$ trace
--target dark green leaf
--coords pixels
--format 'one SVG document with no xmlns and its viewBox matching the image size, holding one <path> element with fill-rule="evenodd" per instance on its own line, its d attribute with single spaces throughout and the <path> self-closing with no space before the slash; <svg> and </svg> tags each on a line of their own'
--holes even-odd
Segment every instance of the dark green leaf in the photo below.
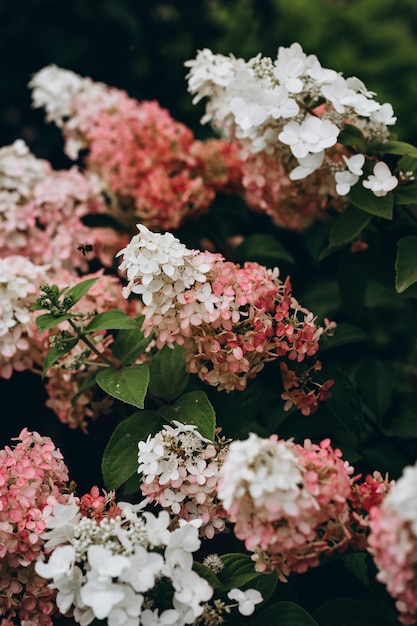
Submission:
<svg viewBox="0 0 417 626">
<path fill-rule="evenodd" d="M 99 372 L 96 377 L 97 384 L 107 393 L 111 396 L 121 401 L 132 405 L 138 408 L 143 408 L 149 380 L 149 370 L 146 364 L 140 364 L 138 365 L 129 365 L 120 370 L 116 370 L 110 367 Z"/>
<path fill-rule="evenodd" d="M 384 143 L 371 143 L 368 150 L 369 153 L 405 155 L 408 156 L 417 157 L 417 148 L 414 146 L 408 143 L 400 141 L 388 141 Z"/>
<path fill-rule="evenodd" d="M 86 327 L 82 331 L 83 334 L 102 330 L 119 329 L 132 329 L 140 332 L 141 327 L 143 320 L 143 315 L 140 320 L 131 317 L 122 311 L 117 309 L 111 309 L 104 312 L 97 314 Z"/>
<path fill-rule="evenodd" d="M 366 146 L 366 140 L 364 136 L 360 130 L 356 127 L 350 124 L 345 124 L 341 132 L 338 137 L 338 142 L 346 146 L 353 146 L 360 149 Z"/>
<path fill-rule="evenodd" d="M 49 368 L 54 364 L 62 357 L 67 354 L 77 345 L 79 338 L 77 337 L 66 339 L 64 347 L 59 347 L 55 346 L 50 348 L 45 357 L 43 367 L 43 377 Z"/>
<path fill-rule="evenodd" d="M 298 605 L 292 602 L 287 601 L 283 601 L 274 604 L 269 607 L 256 616 L 252 622 L 253 626 L 318 626 L 318 622 L 306 611 Z M 322 626 L 321 621 L 319 626 Z"/>
<path fill-rule="evenodd" d="M 254 568 L 254 564 L 249 555 L 241 553 L 229 553 L 220 556 L 225 568 L 217 575 L 222 585 L 223 591 L 228 591 L 233 588 L 243 586 L 260 576 L 259 572 L 256 572 Z"/>
<path fill-rule="evenodd" d="M 102 462 L 102 470 L 103 478 L 106 489 L 116 489 L 119 487 L 138 471 L 138 445 L 139 441 L 145 441 L 149 434 L 153 435 L 163 428 L 164 422 L 162 418 L 156 412 L 150 411 L 138 411 L 120 423 L 114 431 L 104 451 Z M 138 475 L 137 482 L 139 491 L 140 479 Z"/>
<path fill-rule="evenodd" d="M 270 264 L 279 263 L 281 260 L 289 263 L 295 263 L 294 259 L 288 251 L 276 238 L 271 235 L 258 233 L 248 236 L 243 243 L 238 246 L 235 251 L 236 257 L 241 260 L 263 261 Z"/>
<path fill-rule="evenodd" d="M 175 419 L 182 423 L 195 425 L 202 436 L 212 441 L 214 440 L 216 422 L 216 418 L 214 410 L 206 394 L 201 391 L 195 391 L 184 394 L 178 398 L 173 406 L 164 406 L 159 408 L 159 413 L 171 421 Z"/>
<path fill-rule="evenodd" d="M 125 364 L 128 364 L 134 361 L 137 357 L 143 353 L 153 338 L 152 332 L 148 337 L 144 337 L 143 331 L 138 328 L 134 329 L 126 330 L 120 330 L 117 334 L 116 338 L 112 345 L 112 353 L 115 358 Z"/>
<path fill-rule="evenodd" d="M 66 314 L 58 316 L 55 316 L 50 313 L 39 315 L 36 319 L 36 326 L 40 329 L 39 332 L 42 332 L 46 330 L 54 327 L 67 320 L 71 318 L 70 314 Z"/>
<path fill-rule="evenodd" d="M 375 417 L 381 418 L 391 406 L 393 390 L 395 385 L 395 379 L 392 364 L 374 359 L 370 359 L 363 362 L 358 369 L 355 376 L 356 383 L 361 393 L 363 402 L 367 407 L 371 409 Z"/>
<path fill-rule="evenodd" d="M 334 379 L 334 384 L 330 391 L 332 395 L 326 402 L 326 406 L 343 427 L 358 435 L 362 428 L 363 421 L 362 404 L 358 392 L 350 379 L 343 371 L 336 367 L 329 366 L 316 376 L 317 380 L 323 380 Z"/>
<path fill-rule="evenodd" d="M 340 599 L 334 599 L 327 602 L 320 606 L 313 614 L 320 626 L 389 626 L 392 622 L 384 618 L 382 614 L 367 604 L 358 600 L 344 598 Z"/>
<path fill-rule="evenodd" d="M 408 287 L 417 282 L 417 237 L 412 236 L 408 236 L 399 240 L 398 245 L 398 251 L 395 268 L 396 270 L 396 279 L 395 283 L 397 292 L 400 293 L 404 292 Z"/>
<path fill-rule="evenodd" d="M 370 214 L 353 206 L 349 206 L 338 218 L 334 223 L 330 231 L 329 242 L 329 246 L 320 254 L 320 259 L 324 258 L 333 251 L 355 239 L 368 224 L 372 218 Z"/>
<path fill-rule="evenodd" d="M 364 585 L 369 585 L 369 577 L 368 566 L 367 562 L 370 557 L 365 553 L 361 553 L 357 552 L 357 553 L 341 555 L 340 561 L 349 572 Z"/>
<path fill-rule="evenodd" d="M 417 407 L 408 407 L 395 414 L 387 429 L 388 435 L 397 436 L 408 438 L 417 438 Z"/>
<path fill-rule="evenodd" d="M 189 375 L 186 369 L 186 363 L 183 354 L 183 350 L 181 346 L 176 345 L 172 348 L 166 346 L 161 350 L 158 351 L 150 363 L 150 373 L 149 390 L 155 396 L 170 402 L 181 395 L 187 386 L 189 379 Z"/>
<path fill-rule="evenodd" d="M 222 584 L 216 574 L 208 567 L 201 563 L 194 561 L 193 566 L 193 570 L 197 572 L 198 575 L 206 580 L 215 591 L 219 591 L 223 589 Z"/>
<path fill-rule="evenodd" d="M 393 213 L 393 195 L 391 191 L 386 196 L 380 197 L 375 196 L 371 190 L 364 188 L 360 180 L 351 190 L 347 196 L 346 196 L 353 205 L 373 215 L 391 220 Z"/>
<path fill-rule="evenodd" d="M 97 371 L 99 370 L 95 370 L 89 374 L 85 379 L 83 383 L 78 387 L 78 391 L 77 392 L 71 399 L 71 405 L 75 405 L 79 397 L 87 390 L 93 387 L 96 383 L 96 379 Z"/>
<path fill-rule="evenodd" d="M 76 304 L 89 290 L 92 286 L 97 281 L 99 277 L 90 278 L 83 281 L 75 285 L 68 290 L 65 295 L 67 297 L 71 297 L 72 301 L 72 306 Z"/>
<path fill-rule="evenodd" d="M 342 346 L 369 340 L 369 336 L 360 328 L 350 324 L 344 323 L 338 323 L 333 336 L 323 336 L 320 341 L 320 349 L 321 353 L 327 350 L 337 348 Z"/>
<path fill-rule="evenodd" d="M 396 188 L 394 192 L 394 196 L 396 204 L 417 204 L 417 183 L 406 183 L 400 185 Z"/>
<path fill-rule="evenodd" d="M 255 578 L 245 585 L 244 588 L 249 587 L 258 590 L 261 594 L 265 603 L 271 597 L 275 590 L 278 582 L 278 576 L 276 572 L 272 572 L 267 574 L 259 574 L 257 578 Z"/>
</svg>

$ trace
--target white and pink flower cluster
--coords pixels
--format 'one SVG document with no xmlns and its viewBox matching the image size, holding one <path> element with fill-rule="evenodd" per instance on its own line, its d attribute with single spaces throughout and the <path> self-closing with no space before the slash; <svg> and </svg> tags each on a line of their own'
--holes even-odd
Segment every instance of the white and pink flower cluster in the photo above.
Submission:
<svg viewBox="0 0 417 626">
<path fill-rule="evenodd" d="M 277 571 L 281 580 L 285 581 L 291 572 L 304 572 L 310 567 L 317 566 L 321 558 L 337 550 L 342 551 L 348 547 L 351 538 L 349 500 L 351 493 L 351 476 L 353 469 L 342 457 L 341 451 L 332 448 L 327 438 L 318 445 L 306 440 L 303 445 L 290 441 L 279 440 L 275 434 L 265 440 L 252 433 L 247 440 L 232 442 L 220 472 L 218 495 L 231 521 L 235 523 L 234 532 L 238 538 L 244 540 L 246 548 L 254 553 L 255 568 L 261 571 Z"/>
<path fill-rule="evenodd" d="M 118 255 L 124 256 L 119 269 L 127 272 L 128 284 L 124 291 L 126 298 L 131 293 L 139 294 L 144 302 L 145 334 L 155 331 L 157 348 L 176 343 L 184 346 L 184 355 L 190 372 L 195 373 L 204 381 L 223 390 L 245 389 L 248 379 L 254 377 L 263 368 L 264 363 L 281 357 L 300 363 L 308 356 L 314 356 L 319 348 L 319 339 L 328 329 L 317 325 L 314 315 L 301 306 L 293 296 L 289 279 L 279 280 L 278 269 L 270 270 L 256 263 L 248 262 L 242 267 L 226 260 L 219 254 L 189 250 L 170 233 L 152 233 L 143 225 L 138 224 L 139 233 Z"/>
<path fill-rule="evenodd" d="M 186 62 L 189 91 L 194 95 L 194 103 L 207 99 L 204 123 L 209 121 L 230 140 L 239 142 L 245 159 L 243 184 L 247 191 L 246 198 L 251 207 L 268 212 L 278 225 L 302 228 L 323 211 L 326 195 L 345 196 L 363 175 L 364 156 L 351 151 L 338 143 L 340 132 L 352 125 L 368 140 L 375 138 L 384 141 L 388 136 L 388 127 L 396 122 L 391 104 L 379 104 L 357 77 L 344 78 L 339 72 L 322 67 L 316 55 L 307 55 L 297 42 L 287 48 L 279 47 L 276 60 L 258 55 L 247 62 L 240 58 L 215 54 L 209 49 L 200 50 L 195 59 Z M 373 173 L 362 183 L 377 196 L 383 196 L 396 187 L 398 182 L 385 163 L 377 163 Z M 303 194 L 301 201 L 296 197 L 302 188 Z M 268 174 L 272 167 L 275 177 Z M 301 187 L 298 181 L 307 179 Z"/>
<path fill-rule="evenodd" d="M 47 267 L 35 265 L 25 257 L 13 255 L 0 260 L 0 378 L 10 378 L 14 370 L 19 371 L 31 368 L 36 357 L 33 350 L 33 344 L 30 340 L 30 331 L 33 318 L 30 309 L 39 294 L 39 287 L 46 281 Z"/>
<path fill-rule="evenodd" d="M 235 192 L 241 189 L 241 162 L 237 147 L 225 141 L 212 139 L 207 142 L 196 141 L 191 130 L 184 125 L 172 119 L 168 111 L 153 101 L 139 103 L 122 91 L 54 66 L 47 66 L 33 76 L 30 85 L 33 89 L 33 104 L 46 110 L 47 120 L 55 122 L 64 133 L 66 154 L 72 159 L 77 159 L 81 150 L 87 150 L 85 165 L 89 173 L 96 173 L 109 200 L 109 210 L 117 220 L 128 227 L 133 227 L 138 219 L 154 229 L 176 228 L 190 216 L 196 216 L 208 209 L 215 197 L 217 191 Z"/>
<path fill-rule="evenodd" d="M 37 311 L 30 310 L 39 295 L 41 285 L 50 282 L 61 288 L 77 284 L 81 279 L 63 268 L 52 268 L 33 264 L 28 258 L 21 256 L 9 256 L 0 260 L 0 378 L 10 378 L 14 371 L 30 370 L 39 375 L 42 371 L 45 357 L 53 342 L 60 339 L 60 332 L 69 329 L 68 323 L 64 322 L 57 328 L 50 329 L 40 333 L 36 323 Z M 56 413 L 61 421 L 73 428 L 80 427 L 86 431 L 87 420 L 96 418 L 99 414 L 108 411 L 113 403 L 109 397 L 99 398 L 94 397 L 93 390 L 88 388 L 79 394 L 76 402 L 71 403 L 71 399 L 99 364 L 98 356 L 79 343 L 71 352 L 61 359 L 60 363 L 48 370 L 44 386 L 49 397 L 45 404 Z M 96 314 L 112 309 L 119 309 L 133 316 L 139 315 L 140 303 L 137 301 L 127 302 L 122 293 L 122 287 L 119 278 L 99 272 L 92 274 L 86 274 L 82 279 L 98 279 L 83 299 L 75 305 L 73 311 L 85 325 Z M 97 333 L 90 339 L 104 356 L 110 356 L 110 344 L 113 340 L 113 336 Z"/>
<path fill-rule="evenodd" d="M 0 616 L 10 619 L 12 624 L 14 618 L 19 619 L 22 624 L 39 624 L 43 626 L 52 626 L 52 615 L 56 614 L 55 592 L 48 586 L 45 580 L 35 573 L 34 563 L 44 549 L 43 534 L 46 528 L 46 520 L 55 505 L 64 506 L 69 499 L 69 484 L 68 471 L 60 452 L 49 438 L 24 429 L 16 439 L 18 443 L 13 447 L 6 446 L 0 452 Z"/>
<path fill-rule="evenodd" d="M 141 476 L 141 492 L 151 502 L 157 503 L 168 510 L 174 520 L 179 518 L 188 521 L 195 519 L 201 520 L 200 534 L 210 539 L 216 533 L 224 531 L 227 514 L 217 499 L 217 489 L 220 469 L 228 446 L 223 442 L 213 443 L 201 436 L 195 426 L 182 424 L 174 421 L 172 426 L 166 426 L 154 436 L 149 435 L 148 440 L 139 442 L 138 472 Z"/>
<path fill-rule="evenodd" d="M 76 622 L 86 626 L 95 619 L 106 620 L 109 625 L 148 626 L 155 624 L 166 624 L 172 626 L 182 626 L 193 623 L 203 613 L 204 605 L 212 597 L 213 588 L 192 569 L 194 552 L 199 550 L 198 521 L 183 522 L 173 531 L 169 531 L 170 517 L 165 510 L 156 517 L 151 512 L 144 512 L 142 506 L 119 502 L 110 515 L 103 514 L 100 518 L 85 516 L 80 503 L 75 501 L 66 505 L 56 505 L 47 521 L 48 529 L 44 536 L 47 541 L 46 546 L 53 550 L 47 562 L 40 560 L 35 565 L 37 574 L 51 581 L 50 586 L 57 591 L 56 605 L 62 614 L 72 614 Z M 153 603 L 159 591 L 164 595 L 165 610 Z"/>
<path fill-rule="evenodd" d="M 83 216 L 106 211 L 105 205 L 100 195 L 100 190 L 94 177 L 87 177 L 74 167 L 68 170 L 54 171 L 49 162 L 35 157 L 22 140 L 16 140 L 13 145 L 0 148 L 0 258 L 17 254 L 28 257 L 35 264 L 47 264 L 53 267 L 84 271 L 88 269 L 87 259 L 76 250 L 81 242 L 87 241 L 100 247 L 100 239 L 105 237 L 101 228 L 96 231 L 84 225 L 82 221 Z"/>
<path fill-rule="evenodd" d="M 380 507 L 371 508 L 370 519 L 370 526 L 371 532 L 368 540 L 369 550 L 373 557 L 378 569 L 377 579 L 386 585 L 388 591 L 396 601 L 396 606 L 400 614 L 399 619 L 401 623 L 412 626 L 417 623 L 417 465 L 406 467 L 401 477 L 392 488 Z"/>
</svg>

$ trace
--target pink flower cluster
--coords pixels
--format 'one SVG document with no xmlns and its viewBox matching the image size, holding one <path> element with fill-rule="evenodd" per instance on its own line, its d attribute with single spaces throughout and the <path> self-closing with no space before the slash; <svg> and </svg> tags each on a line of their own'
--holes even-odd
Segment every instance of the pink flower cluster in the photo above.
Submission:
<svg viewBox="0 0 417 626">
<path fill-rule="evenodd" d="M 314 356 L 318 350 L 320 336 L 329 329 L 317 325 L 314 315 L 301 306 L 293 296 L 289 277 L 284 282 L 279 279 L 278 269 L 270 270 L 256 263 L 248 262 L 242 267 L 226 260 L 219 254 L 189 250 L 168 232 L 163 235 L 151 232 L 142 225 L 138 225 L 140 234 L 134 236 L 128 246 L 118 253 L 124 257 L 119 269 L 126 271 L 129 282 L 124 292 L 127 297 L 132 292 L 141 295 L 144 303 L 145 333 L 155 332 L 157 347 L 176 343 L 184 346 L 184 354 L 189 370 L 209 384 L 228 391 L 245 389 L 248 379 L 254 377 L 263 367 L 265 362 L 280 358 L 301 363 L 305 358 Z M 310 411 L 316 407 L 310 402 Z"/>
<path fill-rule="evenodd" d="M 302 230 L 308 226 L 316 219 L 325 219 L 327 213 L 331 208 L 340 209 L 343 204 L 339 198 L 335 199 L 333 176 L 328 170 L 319 170 L 310 175 L 307 179 L 300 180 L 291 180 L 288 175 L 286 163 L 281 152 L 270 154 L 263 152 L 248 154 L 244 160 L 242 184 L 244 189 L 244 198 L 249 207 L 258 212 L 268 214 L 277 226 L 297 230 Z"/>
<path fill-rule="evenodd" d="M 404 624 L 411 626 L 417 623 L 417 465 L 406 467 L 401 477 L 392 488 L 380 507 L 375 506 L 370 513 L 370 526 L 371 532 L 368 539 L 369 551 L 372 555 L 378 570 L 377 579 L 386 585 L 388 591 L 396 600 L 396 606 L 400 614 L 399 621 Z"/>
<path fill-rule="evenodd" d="M 305 572 L 309 567 L 318 566 L 321 557 L 347 548 L 351 537 L 349 503 L 353 468 L 343 460 L 340 450 L 332 448 L 327 438 L 318 445 L 306 440 L 303 445 L 278 439 L 275 434 L 264 440 L 252 433 L 248 440 L 232 442 L 220 472 L 218 495 L 231 520 L 235 525 L 234 532 L 238 538 L 244 540 L 247 549 L 254 552 L 253 558 L 259 571 L 276 571 L 283 582 L 293 572 Z"/>
<path fill-rule="evenodd" d="M 49 438 L 24 429 L 20 434 L 14 448 L 6 447 L 0 451 L 0 614 L 7 620 L 20 619 L 22 624 L 39 624 L 43 626 L 52 626 L 51 616 L 56 612 L 55 592 L 48 587 L 47 582 L 34 572 L 34 562 L 43 549 L 44 542 L 42 535 L 46 528 L 46 520 L 56 503 L 64 504 L 69 500 L 68 481 L 68 471 L 61 454 Z"/>
<path fill-rule="evenodd" d="M 39 159 L 32 155 L 23 141 L 19 140 L 13 144 L 0 149 L 0 257 L 18 254 L 29 258 L 35 264 L 47 264 L 52 267 L 86 271 L 88 267 L 87 259 L 77 249 L 81 242 L 87 241 L 92 245 L 96 243 L 98 248 L 104 232 L 89 228 L 83 224 L 82 219 L 85 215 L 106 211 L 105 206 L 100 194 L 100 190 L 94 178 L 88 178 L 75 168 L 55 172 L 47 161 Z"/>
<path fill-rule="evenodd" d="M 285 401 L 284 410 L 288 410 L 294 406 L 301 411 L 302 414 L 309 415 L 317 409 L 320 402 L 324 401 L 331 396 L 330 390 L 334 383 L 334 380 L 329 380 L 322 384 L 317 383 L 314 379 L 314 372 L 320 371 L 322 366 L 320 361 L 316 361 L 314 365 L 299 373 L 289 369 L 285 362 L 280 362 L 280 368 L 285 392 L 281 393 L 281 398 Z M 325 320 L 327 330 L 331 332 L 332 324 Z"/>
<path fill-rule="evenodd" d="M 169 510 L 174 520 L 181 519 L 188 521 L 195 519 L 201 520 L 200 533 L 207 538 L 212 538 L 215 533 L 224 531 L 227 515 L 217 497 L 217 490 L 220 468 L 227 450 L 224 441 L 211 442 L 201 437 L 195 427 L 174 421 L 174 426 L 167 426 L 153 437 L 149 436 L 147 440 L 139 442 L 138 471 L 142 478 L 141 489 L 143 496 Z"/>
<path fill-rule="evenodd" d="M 72 158 L 77 158 L 80 149 L 87 149 L 86 166 L 89 171 L 97 174 L 110 201 L 110 211 L 115 218 L 130 229 L 138 220 L 155 229 L 176 228 L 188 218 L 206 211 L 213 201 L 217 191 L 235 191 L 240 188 L 241 162 L 237 148 L 221 140 L 212 140 L 207 144 L 195 141 L 192 131 L 183 124 L 173 120 L 168 111 L 153 101 L 139 103 L 123 92 L 50 65 L 37 73 L 32 80 L 34 106 L 46 108 L 48 119 L 56 122 L 62 129 L 66 142 L 66 152 Z M 55 89 L 60 84 L 63 90 Z"/>
</svg>

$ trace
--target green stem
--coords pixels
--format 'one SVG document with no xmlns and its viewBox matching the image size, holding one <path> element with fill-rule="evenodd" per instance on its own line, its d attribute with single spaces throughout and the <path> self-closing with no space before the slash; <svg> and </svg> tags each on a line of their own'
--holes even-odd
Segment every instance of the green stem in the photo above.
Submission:
<svg viewBox="0 0 417 626">
<path fill-rule="evenodd" d="M 68 321 L 70 325 L 76 333 L 79 339 L 85 343 L 91 351 L 95 353 L 99 358 L 100 360 L 116 370 L 120 369 L 121 366 L 116 364 L 113 360 L 109 358 L 102 354 L 90 340 L 87 336 L 81 334 L 77 325 L 70 318 Z"/>
</svg>

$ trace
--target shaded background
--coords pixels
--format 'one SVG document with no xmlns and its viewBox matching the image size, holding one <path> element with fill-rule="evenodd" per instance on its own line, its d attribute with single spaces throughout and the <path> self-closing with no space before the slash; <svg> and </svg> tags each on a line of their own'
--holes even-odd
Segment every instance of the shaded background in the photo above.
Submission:
<svg viewBox="0 0 417 626">
<path fill-rule="evenodd" d="M 2 146 L 21 136 L 38 156 L 60 161 L 62 144 L 59 133 L 44 126 L 42 112 L 30 110 L 30 93 L 26 86 L 31 74 L 52 63 L 125 90 L 136 99 L 157 99 L 176 118 L 190 125 L 202 135 L 198 122 L 202 109 L 194 108 L 186 90 L 184 61 L 194 57 L 197 49 L 208 46 L 215 52 L 248 58 L 259 53 L 275 57 L 278 46 L 299 41 L 307 53 L 315 53 L 323 65 L 361 78 L 371 90 L 376 91 L 380 102 L 391 101 L 399 118 L 398 131 L 401 139 L 417 140 L 417 2 L 412 0 L 272 0 L 71 0 L 0 0 L 0 136 Z"/>
<path fill-rule="evenodd" d="M 362 79 L 370 90 L 377 92 L 379 102 L 391 101 L 399 120 L 397 127 L 399 139 L 417 143 L 417 0 L 261 0 L 51 0 L 0 0 L 0 145 L 6 145 L 18 138 L 23 138 L 36 156 L 50 159 L 56 169 L 70 164 L 63 154 L 61 133 L 54 127 L 45 125 L 43 111 L 32 111 L 30 104 L 30 93 L 26 85 L 34 72 L 51 63 L 125 90 L 136 99 L 154 99 L 169 109 L 172 116 L 192 127 L 199 137 L 207 136 L 211 130 L 199 126 L 203 106 L 194 107 L 186 90 L 184 61 L 194 57 L 198 48 L 209 47 L 215 52 L 248 58 L 259 53 L 275 57 L 278 45 L 287 46 L 298 40 L 306 52 L 316 54 L 323 65 Z M 44 393 L 40 381 L 25 373 L 15 375 L 11 381 L 0 381 L 2 427 L 0 441 L 2 446 L 24 426 L 52 437 L 61 449 L 81 492 L 100 480 L 99 467 L 102 450 L 115 424 L 105 419 L 91 426 L 89 437 L 71 430 L 45 409 L 39 415 L 39 407 L 44 407 Z"/>
</svg>

